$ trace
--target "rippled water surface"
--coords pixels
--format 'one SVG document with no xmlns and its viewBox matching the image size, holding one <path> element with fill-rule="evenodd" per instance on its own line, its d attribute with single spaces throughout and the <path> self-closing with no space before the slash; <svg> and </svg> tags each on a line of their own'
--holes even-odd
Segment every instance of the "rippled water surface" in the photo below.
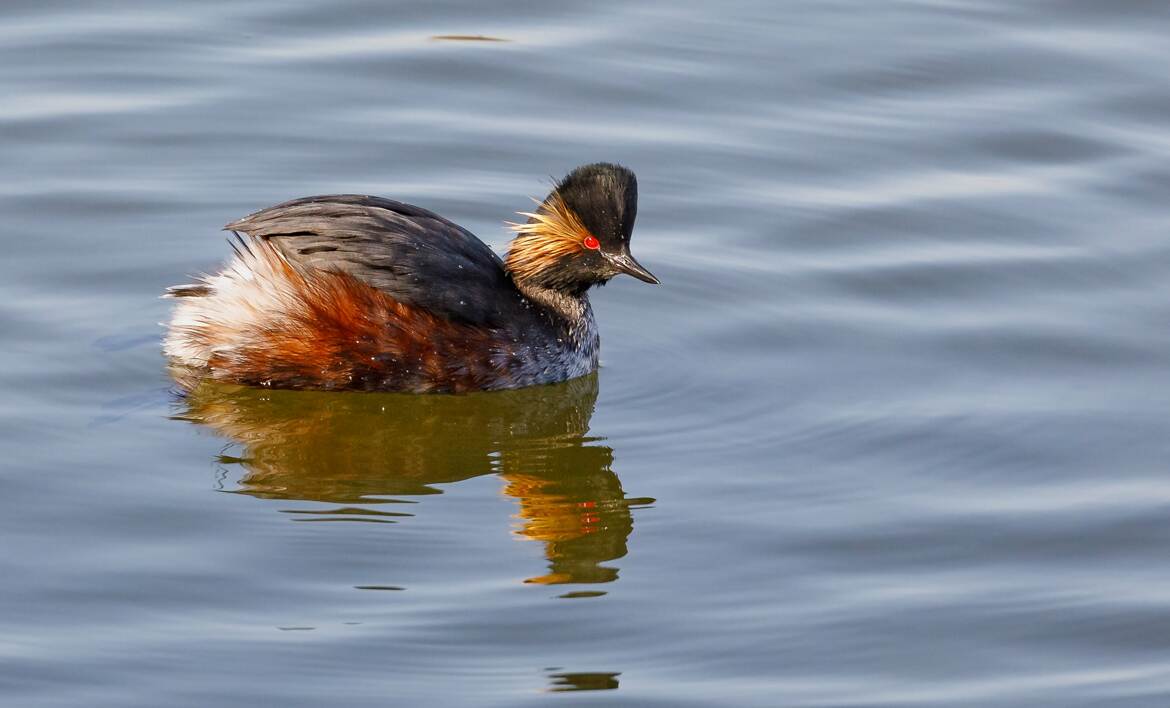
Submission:
<svg viewBox="0 0 1170 708">
<path fill-rule="evenodd" d="M 630 705 L 643 706 L 1166 706 L 1170 697 L 1170 5 L 1158 2 L 614 2 L 580 3 L 8 2 L 0 10 L 0 485 L 0 703 L 6 706 Z M 633 251 L 665 284 L 619 280 L 594 295 L 604 345 L 599 375 L 555 387 L 458 397 L 292 393 L 209 386 L 177 399 L 159 350 L 164 288 L 217 265 L 228 252 L 219 225 L 292 196 L 350 191 L 390 196 L 444 213 L 502 251 L 505 221 L 576 163 L 617 160 L 637 170 L 642 194 Z"/>
</svg>

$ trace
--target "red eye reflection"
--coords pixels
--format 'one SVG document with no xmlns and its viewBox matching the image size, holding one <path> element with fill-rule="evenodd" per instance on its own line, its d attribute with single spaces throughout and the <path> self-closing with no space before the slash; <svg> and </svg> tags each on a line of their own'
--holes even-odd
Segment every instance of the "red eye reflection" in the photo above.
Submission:
<svg viewBox="0 0 1170 708">
<path fill-rule="evenodd" d="M 599 249 L 600 245 L 599 240 L 593 236 L 590 235 L 585 237 L 583 241 L 583 245 L 587 248 L 593 250 Z"/>
</svg>

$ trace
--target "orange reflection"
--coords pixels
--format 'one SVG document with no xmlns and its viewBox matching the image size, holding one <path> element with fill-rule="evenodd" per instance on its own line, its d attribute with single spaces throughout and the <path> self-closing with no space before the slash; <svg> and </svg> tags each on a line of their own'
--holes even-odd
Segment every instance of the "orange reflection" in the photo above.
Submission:
<svg viewBox="0 0 1170 708">
<path fill-rule="evenodd" d="M 334 509 L 297 512 L 300 520 L 396 523 L 420 510 L 415 506 L 397 506 L 391 511 L 368 508 L 407 501 L 394 498 L 441 493 L 434 485 L 495 473 L 505 481 L 504 491 L 519 502 L 517 537 L 543 542 L 549 570 L 525 582 L 544 584 L 613 582 L 619 570 L 602 564 L 625 556 L 633 523 L 630 509 L 654 500 L 628 498 L 612 468 L 614 452 L 599 439 L 586 436 L 597 395 L 596 375 L 557 385 L 462 396 L 302 392 L 277 391 L 207 383 L 195 384 L 176 417 L 206 426 L 241 445 L 239 455 L 222 455 L 218 460 L 227 469 L 238 466 L 244 470 L 236 492 L 266 499 L 308 500 L 337 505 Z"/>
</svg>

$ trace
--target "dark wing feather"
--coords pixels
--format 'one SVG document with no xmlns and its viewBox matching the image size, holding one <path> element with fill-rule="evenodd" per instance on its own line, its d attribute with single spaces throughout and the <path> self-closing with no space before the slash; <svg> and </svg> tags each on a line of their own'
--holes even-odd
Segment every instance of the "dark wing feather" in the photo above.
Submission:
<svg viewBox="0 0 1170 708">
<path fill-rule="evenodd" d="M 268 241 L 291 262 L 312 268 L 344 271 L 410 305 L 421 307 L 448 318 L 476 324 L 497 325 L 518 298 L 514 285 L 504 272 L 503 264 L 490 248 L 467 230 L 427 210 L 388 199 L 358 195 L 332 195 L 298 199 L 268 208 L 229 224 L 225 228 Z"/>
</svg>

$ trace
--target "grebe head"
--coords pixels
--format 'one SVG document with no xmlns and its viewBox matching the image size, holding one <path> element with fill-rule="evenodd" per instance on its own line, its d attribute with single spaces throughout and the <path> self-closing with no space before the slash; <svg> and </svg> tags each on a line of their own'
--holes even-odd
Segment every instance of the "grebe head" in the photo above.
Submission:
<svg viewBox="0 0 1170 708">
<path fill-rule="evenodd" d="M 572 294 L 581 294 L 594 284 L 603 284 L 615 276 L 624 273 L 649 283 L 658 284 L 659 280 L 633 258 L 630 252 L 630 239 L 637 211 L 637 182 L 633 172 L 624 167 L 608 163 L 596 163 L 576 168 L 557 184 L 534 213 L 522 212 L 529 219 L 525 224 L 510 224 L 517 233 L 507 254 L 506 267 L 518 284 L 547 288 Z"/>
</svg>

